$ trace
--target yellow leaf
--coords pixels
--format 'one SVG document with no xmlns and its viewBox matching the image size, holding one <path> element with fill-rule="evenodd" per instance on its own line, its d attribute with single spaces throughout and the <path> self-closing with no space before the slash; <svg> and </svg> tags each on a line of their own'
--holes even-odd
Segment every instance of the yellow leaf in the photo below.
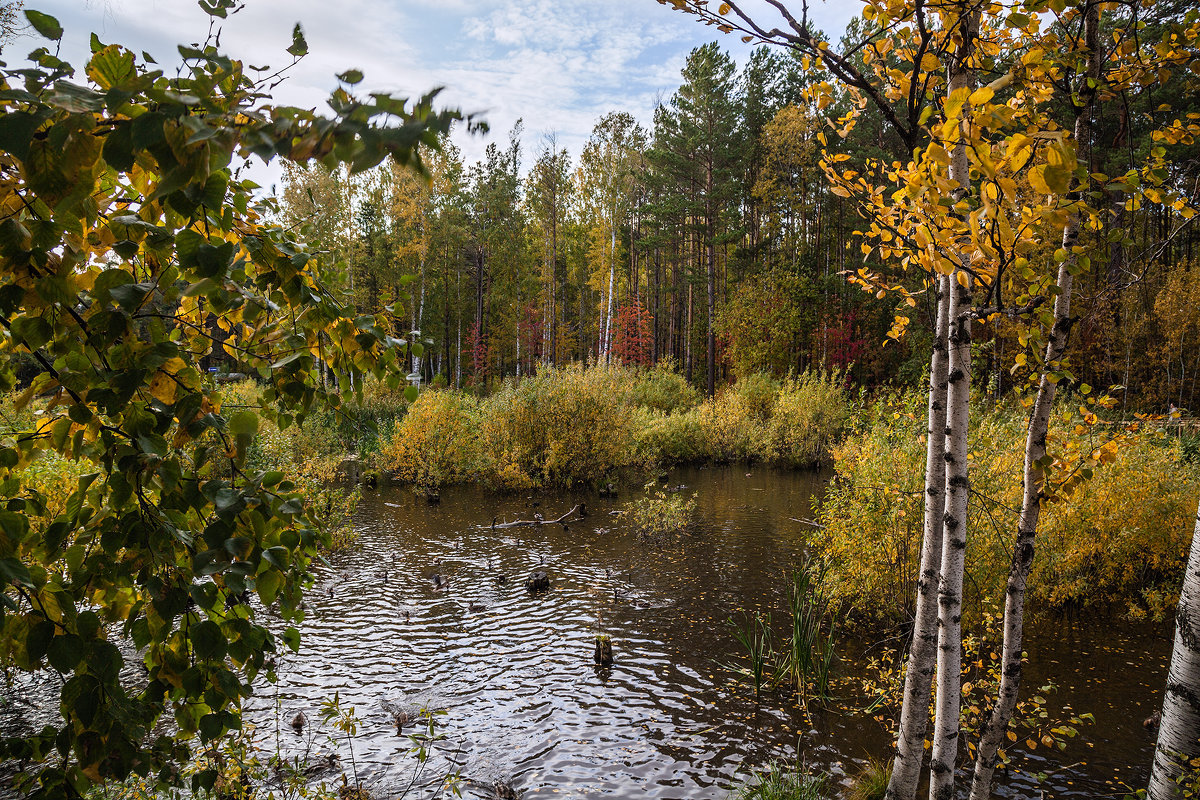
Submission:
<svg viewBox="0 0 1200 800">
<path fill-rule="evenodd" d="M 1047 183 L 1044 176 L 1046 168 L 1046 165 L 1038 165 L 1030 169 L 1028 176 L 1029 182 L 1034 191 L 1040 194 L 1053 194 L 1053 192 Z"/>
<path fill-rule="evenodd" d="M 974 107 L 980 106 L 988 102 L 994 97 L 995 93 L 992 88 L 986 86 L 975 90 L 969 97 L 969 104 Z"/>
</svg>

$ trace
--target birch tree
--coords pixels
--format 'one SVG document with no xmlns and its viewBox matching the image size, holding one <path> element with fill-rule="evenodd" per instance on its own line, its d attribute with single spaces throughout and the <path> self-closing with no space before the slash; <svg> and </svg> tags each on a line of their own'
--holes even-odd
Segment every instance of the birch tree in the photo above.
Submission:
<svg viewBox="0 0 1200 800">
<path fill-rule="evenodd" d="M 1148 789 L 1148 800 L 1173 800 L 1181 796 L 1180 779 L 1184 772 L 1200 754 L 1200 508 L 1198 510 L 1181 593 L 1176 613 L 1176 631 Z"/>
<path fill-rule="evenodd" d="M 627 112 L 614 112 L 604 116 L 594 127 L 592 134 L 581 155 L 578 190 L 586 219 L 591 223 L 593 278 L 600 293 L 600 322 L 597 345 L 597 357 L 607 361 L 612 342 L 615 296 L 619 290 L 617 271 L 619 241 L 622 226 L 626 224 L 632 204 L 636 165 L 646 146 L 646 135 L 640 125 Z"/>
</svg>

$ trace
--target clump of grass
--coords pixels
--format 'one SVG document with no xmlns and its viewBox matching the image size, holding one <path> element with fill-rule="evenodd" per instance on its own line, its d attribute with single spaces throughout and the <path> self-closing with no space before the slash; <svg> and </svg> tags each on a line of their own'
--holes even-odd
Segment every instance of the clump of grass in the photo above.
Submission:
<svg viewBox="0 0 1200 800">
<path fill-rule="evenodd" d="M 764 687 L 773 688 L 788 682 L 794 687 L 801 702 L 805 704 L 811 696 L 826 701 L 830 696 L 830 680 L 835 659 L 836 623 L 832 608 L 820 589 L 822 574 L 814 559 L 806 559 L 802 565 L 789 576 L 787 613 L 790 619 L 788 634 L 777 643 L 769 615 L 758 612 L 745 618 L 740 625 L 731 618 L 727 621 L 733 628 L 735 637 L 748 657 L 747 664 L 725 664 L 727 668 L 752 680 L 757 697 Z"/>
<path fill-rule="evenodd" d="M 764 770 L 756 772 L 749 782 L 735 791 L 731 796 L 731 800 L 827 800 L 828 776 L 810 774 L 800 769 L 798 765 L 790 765 L 779 762 L 772 762 Z"/>
<path fill-rule="evenodd" d="M 845 800 L 881 800 L 885 795 L 888 783 L 891 776 L 891 764 L 871 757 L 854 776 L 851 785 L 845 794 Z"/>
</svg>

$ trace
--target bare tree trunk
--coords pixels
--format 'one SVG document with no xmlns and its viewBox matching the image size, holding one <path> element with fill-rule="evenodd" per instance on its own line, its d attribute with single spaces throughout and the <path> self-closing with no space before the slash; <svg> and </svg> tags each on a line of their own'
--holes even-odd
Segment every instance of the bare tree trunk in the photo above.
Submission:
<svg viewBox="0 0 1200 800">
<path fill-rule="evenodd" d="M 1071 326 L 1070 315 L 1073 275 L 1077 260 L 1074 250 L 1078 243 L 1082 216 L 1077 205 L 1082 200 L 1080 188 L 1077 184 L 1067 198 L 1075 206 L 1063 229 L 1062 246 L 1067 255 L 1057 273 L 1057 293 L 1054 304 L 1054 323 L 1046 346 L 1044 367 L 1028 425 L 1023 476 L 1023 497 L 1006 590 L 1001 680 L 993 710 L 981 735 L 976 754 L 970 800 L 986 800 L 990 795 L 997 753 L 1002 744 L 1017 701 L 1022 674 L 1023 624 L 1025 593 L 1035 551 L 1034 543 L 1044 498 L 1042 460 L 1045 456 L 1048 427 L 1058 383 L 1048 374 L 1057 369 L 1066 347 Z M 1090 107 L 1099 80 L 1102 54 L 1099 44 L 1100 3 L 1092 2 L 1085 8 L 1084 39 L 1089 58 L 1087 69 L 1079 91 L 1085 102 L 1076 108 L 1074 136 L 1077 148 L 1089 148 L 1092 137 Z"/>
<path fill-rule="evenodd" d="M 423 313 L 425 301 L 425 260 L 423 256 L 419 259 L 419 300 L 413 304 L 412 327 L 409 338 L 419 335 L 423 321 Z M 414 352 L 412 359 L 412 372 L 419 375 L 421 370 L 421 357 Z"/>
<path fill-rule="evenodd" d="M 1148 800 L 1174 800 L 1182 795 L 1177 780 L 1190 761 L 1200 755 L 1200 510 L 1198 508 L 1192 542 L 1176 616 L 1176 631 L 1161 715 L 1159 731 L 1148 789 Z"/>
<path fill-rule="evenodd" d="M 937 275 L 934 284 L 937 300 L 937 318 L 931 358 L 927 423 L 927 458 L 925 476 L 925 511 L 915 617 L 912 641 L 905 677 L 904 696 L 892 773 L 885 796 L 886 800 L 913 800 L 916 795 L 924 754 L 924 741 L 929 719 L 928 711 L 938 640 L 938 616 L 937 593 L 939 585 L 945 503 L 946 401 L 948 386 L 947 336 L 950 294 L 948 278 Z"/>
</svg>

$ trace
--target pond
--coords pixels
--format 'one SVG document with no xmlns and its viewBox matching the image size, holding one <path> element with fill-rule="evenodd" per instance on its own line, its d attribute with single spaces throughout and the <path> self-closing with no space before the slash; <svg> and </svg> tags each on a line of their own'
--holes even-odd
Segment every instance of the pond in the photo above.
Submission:
<svg viewBox="0 0 1200 800">
<path fill-rule="evenodd" d="M 844 777 L 871 755 L 886 756 L 892 734 L 868 714 L 803 713 L 793 697 L 769 691 L 756 701 L 752 688 L 722 664 L 742 658 L 728 619 L 755 610 L 782 612 L 786 571 L 800 562 L 825 476 L 741 468 L 676 470 L 669 479 L 697 496 L 701 523 L 695 532 L 669 541 L 646 542 L 613 515 L 637 493 L 607 499 L 581 495 L 496 496 L 471 488 L 447 489 L 436 506 L 397 486 L 365 492 L 356 517 L 359 546 L 320 568 L 320 584 L 311 594 L 301 653 L 281 661 L 278 684 L 254 699 L 248 718 L 288 753 L 328 746 L 328 729 L 316 731 L 321 703 L 336 694 L 359 718 L 352 747 L 338 743 L 347 772 L 352 763 L 366 786 L 382 796 L 433 797 L 449 772 L 462 775 L 464 797 L 490 797 L 492 781 L 508 781 L 526 797 L 716 798 L 770 759 L 788 759 Z M 1143 786 L 1154 742 L 1140 724 L 1160 698 L 1171 641 L 1168 629 L 1076 623 L 1042 631 L 1030 642 L 1029 687 L 1053 679 L 1059 688 L 1049 703 L 1097 716 L 1062 753 L 1015 753 L 1013 769 L 999 778 L 1002 797 L 1122 797 L 1125 786 Z M 418 774 L 409 724 L 397 732 L 393 712 L 438 709 L 433 755 Z M 557 517 L 578 502 L 587 503 L 588 518 L 568 525 L 493 529 L 491 521 Z M 592 662 L 595 635 L 611 636 L 616 660 L 609 669 Z M 532 595 L 522 582 L 539 568 L 552 580 L 549 592 Z M 302 710 L 310 724 L 299 735 L 288 724 Z M 861 652 L 865 644 L 849 642 L 845 652 Z"/>
</svg>

